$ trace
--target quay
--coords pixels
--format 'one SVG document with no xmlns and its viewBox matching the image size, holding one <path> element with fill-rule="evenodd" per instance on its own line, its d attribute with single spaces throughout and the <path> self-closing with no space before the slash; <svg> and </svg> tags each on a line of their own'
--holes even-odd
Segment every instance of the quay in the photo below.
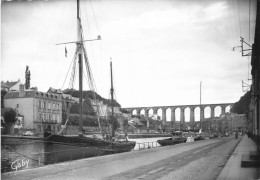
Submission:
<svg viewBox="0 0 260 180">
<path fill-rule="evenodd" d="M 2 174 L 2 179 L 19 179 L 23 180 L 34 179 L 102 179 L 170 179 L 177 179 L 175 171 L 181 179 L 184 174 L 193 173 L 193 177 L 202 173 L 205 173 L 205 168 L 208 168 L 207 171 L 211 175 L 215 174 L 213 179 L 228 179 L 236 172 L 236 178 L 239 176 L 248 177 L 253 179 L 257 176 L 260 177 L 258 173 L 260 169 L 254 168 L 241 168 L 240 166 L 241 154 L 231 155 L 235 152 L 245 152 L 256 149 L 256 147 L 251 139 L 244 136 L 237 140 L 233 137 L 213 139 L 180 144 L 172 146 L 161 147 L 144 150 L 90 158 L 78 160 L 40 167 L 38 168 L 11 172 Z M 216 164 L 217 169 L 212 167 L 212 172 L 209 168 L 212 164 Z M 191 167 L 193 162 L 196 162 L 194 167 Z M 216 152 L 222 154 L 217 156 L 216 157 Z M 204 163 L 208 161 L 211 165 Z M 213 157 L 219 159 L 211 159 Z M 202 158 L 205 162 L 201 162 Z M 232 166 L 229 165 L 233 162 Z"/>
<path fill-rule="evenodd" d="M 213 175 L 212 179 L 241 179 L 241 177 L 248 179 L 256 179 L 260 177 L 260 168 L 253 167 L 243 168 L 240 165 L 242 154 L 256 149 L 256 146 L 252 140 L 246 136 L 244 136 L 237 140 L 233 137 L 212 139 L 174 145 L 143 150 L 90 158 L 66 162 L 52 165 L 48 165 L 37 168 L 5 173 L 1 175 L 2 179 L 7 179 L 14 180 L 19 179 L 23 180 L 36 179 L 105 179 L 182 179 L 184 175 L 191 173 L 195 177 L 200 174 L 208 172 L 206 176 Z M 217 169 L 213 168 L 212 164 L 216 164 Z M 187 178 L 185 179 L 193 179 L 193 177 Z M 207 160 L 209 164 L 206 164 Z"/>
</svg>

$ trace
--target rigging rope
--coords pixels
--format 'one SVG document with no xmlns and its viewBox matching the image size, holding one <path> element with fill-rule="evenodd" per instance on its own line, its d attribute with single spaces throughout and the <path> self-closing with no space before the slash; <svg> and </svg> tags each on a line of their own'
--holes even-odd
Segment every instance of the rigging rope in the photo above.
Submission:
<svg viewBox="0 0 260 180">
<path fill-rule="evenodd" d="M 75 57 L 77 53 L 77 49 L 74 55 L 73 60 L 72 60 L 67 73 L 64 81 L 61 89 L 63 89 L 65 83 L 68 75 L 71 67 L 72 65 L 72 63 L 74 67 L 75 66 Z M 70 79 L 71 79 L 71 78 L 70 77 Z M 73 62 L 74 62 L 74 63 L 73 63 Z"/>
</svg>

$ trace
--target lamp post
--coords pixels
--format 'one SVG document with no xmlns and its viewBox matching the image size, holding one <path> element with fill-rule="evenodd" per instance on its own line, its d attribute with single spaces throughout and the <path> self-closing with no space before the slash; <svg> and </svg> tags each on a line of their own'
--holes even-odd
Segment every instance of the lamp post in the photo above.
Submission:
<svg viewBox="0 0 260 180">
<path fill-rule="evenodd" d="M 201 111 L 202 113 L 201 104 L 201 89 L 202 81 L 200 81 L 200 128 L 202 132 L 202 119 L 201 116 L 202 118 L 202 114 Z"/>
</svg>

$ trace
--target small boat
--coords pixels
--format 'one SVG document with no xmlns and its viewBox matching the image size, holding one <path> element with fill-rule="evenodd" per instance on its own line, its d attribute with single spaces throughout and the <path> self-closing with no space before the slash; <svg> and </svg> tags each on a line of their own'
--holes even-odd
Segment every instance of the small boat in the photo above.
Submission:
<svg viewBox="0 0 260 180">
<path fill-rule="evenodd" d="M 200 134 L 196 135 L 195 134 L 194 141 L 205 140 L 205 138 Z"/>
<path fill-rule="evenodd" d="M 170 138 L 159 140 L 156 141 L 162 146 L 174 145 L 176 144 L 185 143 L 187 140 L 188 139 L 182 136 L 182 131 L 172 131 L 172 137 Z"/>
<path fill-rule="evenodd" d="M 169 138 L 161 140 L 157 140 L 158 143 L 162 146 L 174 145 L 177 144 L 184 143 L 188 140 L 185 138 L 180 137 L 178 138 Z"/>
<path fill-rule="evenodd" d="M 100 149 L 106 152 L 114 153 L 118 153 L 130 151 L 135 147 L 136 141 L 128 141 L 127 139 L 124 141 L 117 141 L 109 140 L 93 138 L 84 136 L 83 123 L 82 117 L 83 111 L 83 85 L 82 81 L 83 73 L 83 58 L 85 61 L 88 76 L 89 75 L 89 79 L 92 80 L 91 83 L 92 91 L 95 92 L 93 84 L 93 78 L 91 74 L 86 51 L 84 44 L 84 42 L 89 40 L 85 40 L 84 41 L 82 31 L 83 33 L 79 11 L 80 7 L 80 2 L 81 1 L 77 0 L 77 22 L 78 32 L 77 36 L 78 38 L 76 42 L 62 43 L 59 44 L 64 44 L 75 43 L 77 47 L 76 54 L 75 58 L 78 58 L 79 70 L 79 108 L 79 126 L 80 132 L 78 136 L 65 136 L 58 134 L 54 134 L 46 129 L 44 133 L 44 141 L 54 143 L 69 145 L 73 146 L 86 147 L 91 147 Z M 113 93 L 112 78 L 111 78 L 111 93 Z M 98 38 L 93 40 L 100 40 L 101 38 L 99 35 Z M 111 75 L 112 77 L 112 63 L 111 65 Z M 99 127 L 101 130 L 99 120 L 98 118 Z M 112 108 L 112 117 L 113 115 L 113 106 Z M 113 95 L 112 97 L 112 105 L 113 103 Z M 114 134 L 114 129 L 113 132 L 112 138 Z M 65 124 L 66 126 L 67 120 Z M 113 130 L 113 124 L 112 127 Z"/>
</svg>

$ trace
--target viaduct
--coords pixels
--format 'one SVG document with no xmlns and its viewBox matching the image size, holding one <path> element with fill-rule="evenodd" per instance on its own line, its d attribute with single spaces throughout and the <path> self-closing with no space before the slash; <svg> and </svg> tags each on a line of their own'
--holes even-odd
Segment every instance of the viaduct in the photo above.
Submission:
<svg viewBox="0 0 260 180">
<path fill-rule="evenodd" d="M 125 110 L 126 110 L 132 114 L 133 114 L 133 111 L 136 111 L 137 115 L 140 115 L 142 110 L 144 110 L 144 114 L 147 118 L 149 116 L 149 112 L 152 108 L 153 112 L 153 115 L 157 115 L 157 112 L 160 108 L 162 111 L 162 125 L 165 126 L 166 122 L 166 110 L 169 109 L 171 110 L 171 121 L 173 125 L 175 122 L 175 110 L 179 108 L 180 110 L 180 123 L 183 124 L 185 123 L 184 112 L 186 108 L 189 108 L 190 110 L 190 121 L 191 125 L 194 125 L 195 121 L 195 108 L 200 108 L 200 119 L 204 119 L 204 110 L 207 106 L 208 107 L 210 108 L 211 116 L 209 117 L 215 117 L 215 109 L 216 107 L 220 107 L 221 109 L 221 114 L 224 114 L 227 107 L 230 106 L 230 108 L 235 104 L 233 103 L 224 103 L 220 104 L 211 104 L 191 105 L 181 105 L 167 106 L 163 106 L 143 107 L 135 107 L 121 108 Z"/>
</svg>

